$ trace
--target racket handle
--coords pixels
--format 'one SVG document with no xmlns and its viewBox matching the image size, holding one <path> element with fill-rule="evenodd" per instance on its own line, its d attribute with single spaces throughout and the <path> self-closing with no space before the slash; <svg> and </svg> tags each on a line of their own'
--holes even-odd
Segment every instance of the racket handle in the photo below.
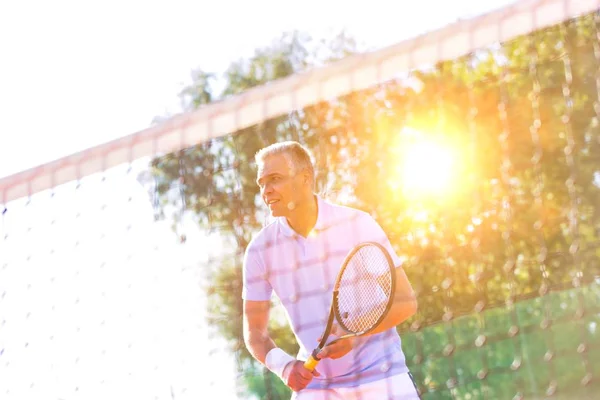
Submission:
<svg viewBox="0 0 600 400">
<path fill-rule="evenodd" d="M 308 359 L 304 364 L 304 367 L 308 370 L 312 372 L 316 367 L 320 360 L 316 356 L 313 351 L 313 354 L 310 355 Z"/>
</svg>

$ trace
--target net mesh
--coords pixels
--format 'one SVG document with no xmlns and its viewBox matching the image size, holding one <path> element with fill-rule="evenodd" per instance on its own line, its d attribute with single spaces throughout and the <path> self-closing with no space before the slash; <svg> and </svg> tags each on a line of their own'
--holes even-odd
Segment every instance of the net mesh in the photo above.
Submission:
<svg viewBox="0 0 600 400">
<path fill-rule="evenodd" d="M 393 296 L 392 287 L 392 270 L 387 257 L 378 246 L 371 245 L 364 245 L 357 249 L 344 267 L 337 289 L 337 318 L 342 328 L 351 333 L 361 333 L 371 329 L 377 324 L 386 311 Z"/>
<path fill-rule="evenodd" d="M 289 398 L 290 390 L 249 355 L 242 336 L 242 261 L 250 239 L 271 220 L 258 195 L 253 154 L 267 144 L 290 139 L 303 143 L 314 153 L 318 190 L 326 199 L 364 211 L 376 219 L 400 258 L 418 299 L 419 311 L 398 327 L 407 364 L 423 399 L 513 399 L 528 398 L 593 399 L 599 389 L 600 351 L 598 347 L 600 244 L 600 19 L 597 1 L 546 0 L 524 2 L 370 54 L 357 56 L 307 74 L 300 74 L 172 119 L 139 133 L 0 180 L 1 217 L 0 266 L 0 396 L 7 399 L 86 398 Z M 292 354 L 304 351 L 289 329 L 312 339 L 322 332 L 327 311 L 319 310 L 333 276 L 326 276 L 307 287 L 293 280 L 291 293 L 274 297 L 270 334 L 278 345 Z M 347 251 L 325 246 L 317 258 L 292 257 L 291 267 L 302 271 L 321 270 L 321 263 L 342 260 Z M 302 303 L 315 309 L 310 320 L 295 319 L 292 311 Z M 341 234 L 349 241 L 361 239 L 361 232 L 348 220 Z M 392 374 L 396 360 L 386 360 L 377 374 Z M 266 277 L 271 280 L 284 279 L 274 268 Z"/>
</svg>

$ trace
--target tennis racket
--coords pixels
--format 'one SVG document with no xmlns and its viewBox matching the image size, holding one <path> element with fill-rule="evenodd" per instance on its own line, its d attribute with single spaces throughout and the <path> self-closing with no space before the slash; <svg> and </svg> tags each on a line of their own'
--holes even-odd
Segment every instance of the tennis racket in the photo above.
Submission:
<svg viewBox="0 0 600 400">
<path fill-rule="evenodd" d="M 320 360 L 317 355 L 323 347 L 343 339 L 365 335 L 377 327 L 384 319 L 391 307 L 395 291 L 395 267 L 387 250 L 380 243 L 366 242 L 354 247 L 346 257 L 338 274 L 333 290 L 333 295 L 328 320 L 320 342 L 304 365 L 307 370 L 314 371 Z M 346 333 L 327 344 L 335 320 Z"/>
</svg>

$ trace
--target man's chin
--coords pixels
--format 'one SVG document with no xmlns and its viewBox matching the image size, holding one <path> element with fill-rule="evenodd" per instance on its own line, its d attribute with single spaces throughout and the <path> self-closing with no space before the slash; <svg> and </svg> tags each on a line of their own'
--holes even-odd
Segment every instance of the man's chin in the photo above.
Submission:
<svg viewBox="0 0 600 400">
<path fill-rule="evenodd" d="M 279 217 L 283 216 L 283 213 L 281 211 L 275 210 L 271 210 L 270 213 L 271 216 L 274 217 Z"/>
<path fill-rule="evenodd" d="M 268 208 L 271 216 L 274 217 L 278 217 L 283 216 L 283 213 L 280 207 L 280 204 L 276 203 L 271 205 Z"/>
<path fill-rule="evenodd" d="M 274 217 L 288 217 L 294 212 L 295 206 L 295 202 L 289 202 L 285 204 L 280 201 L 276 203 L 269 206 L 268 208 L 271 216 Z"/>
</svg>

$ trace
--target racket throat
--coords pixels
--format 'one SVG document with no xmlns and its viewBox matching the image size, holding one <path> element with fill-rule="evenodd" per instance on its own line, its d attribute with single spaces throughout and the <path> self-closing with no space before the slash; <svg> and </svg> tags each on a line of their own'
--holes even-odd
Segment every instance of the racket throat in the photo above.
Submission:
<svg viewBox="0 0 600 400">
<path fill-rule="evenodd" d="M 321 349 L 320 347 L 315 349 L 314 349 L 312 353 L 311 354 L 312 358 L 313 358 L 318 361 L 322 360 L 321 359 L 318 355 L 320 353 Z"/>
</svg>

